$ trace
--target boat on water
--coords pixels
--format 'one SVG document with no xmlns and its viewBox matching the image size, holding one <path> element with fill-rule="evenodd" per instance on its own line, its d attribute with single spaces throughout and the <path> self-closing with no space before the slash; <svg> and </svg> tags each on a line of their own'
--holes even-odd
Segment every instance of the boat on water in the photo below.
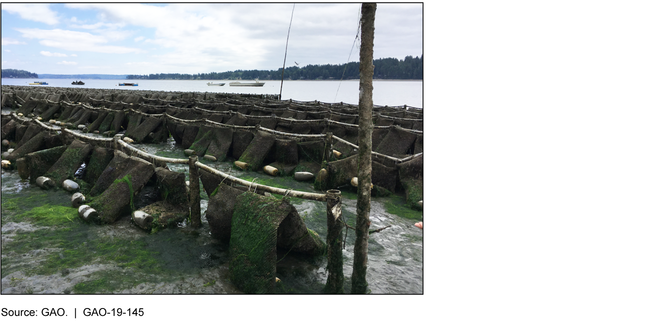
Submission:
<svg viewBox="0 0 650 321">
<path fill-rule="evenodd" d="M 31 85 L 48 85 L 48 83 L 43 81 L 39 82 L 40 81 L 36 81 L 28 84 Z"/>
<path fill-rule="evenodd" d="M 208 82 L 207 85 L 210 86 L 223 86 L 226 84 L 224 83 L 218 83 Z"/>
<path fill-rule="evenodd" d="M 237 82 L 239 81 L 234 82 L 230 82 L 229 85 L 232 86 L 252 87 L 260 87 L 264 85 L 266 83 L 262 82 L 259 82 L 256 78 L 255 82 Z"/>
<path fill-rule="evenodd" d="M 120 83 L 119 86 L 138 86 L 138 84 L 136 83 Z"/>
<path fill-rule="evenodd" d="M 85 85 L 85 83 L 81 81 L 74 81 L 70 84 L 75 85 Z"/>
</svg>

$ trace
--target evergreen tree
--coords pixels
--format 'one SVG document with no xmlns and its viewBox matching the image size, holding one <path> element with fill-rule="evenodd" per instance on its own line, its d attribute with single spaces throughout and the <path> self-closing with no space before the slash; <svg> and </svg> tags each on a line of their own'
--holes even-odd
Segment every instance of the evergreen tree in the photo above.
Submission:
<svg viewBox="0 0 650 321">
<path fill-rule="evenodd" d="M 325 64 L 327 65 L 307 65 L 302 67 L 292 66 L 284 69 L 284 80 L 322 80 L 333 79 L 338 80 L 359 79 L 359 62 L 350 62 L 345 64 L 337 65 Z M 251 80 L 255 79 L 266 80 L 282 80 L 282 68 L 274 71 L 268 70 L 239 70 L 223 72 L 216 72 L 192 74 L 181 74 L 177 73 L 169 74 L 128 75 L 126 79 L 171 79 L 194 80 L 200 79 L 205 80 Z M 396 58 L 383 58 L 372 60 L 375 68 L 373 79 L 423 79 L 423 61 L 421 57 L 406 56 L 403 61 Z"/>
<path fill-rule="evenodd" d="M 28 71 L 13 69 L 2 69 L 2 78 L 38 78 L 38 74 L 29 72 Z"/>
</svg>

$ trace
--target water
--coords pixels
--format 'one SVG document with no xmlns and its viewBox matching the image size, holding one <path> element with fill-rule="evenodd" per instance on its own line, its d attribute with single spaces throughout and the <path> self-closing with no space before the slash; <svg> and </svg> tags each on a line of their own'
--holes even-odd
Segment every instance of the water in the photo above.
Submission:
<svg viewBox="0 0 650 321">
<path fill-rule="evenodd" d="M 148 90 L 198 92 L 240 93 L 263 94 L 280 94 L 281 81 L 277 80 L 265 81 L 264 87 L 232 87 L 227 84 L 231 81 L 201 80 L 117 80 L 95 79 L 84 79 L 85 85 L 81 86 L 70 84 L 76 79 L 37 79 L 48 82 L 49 86 L 62 87 L 135 90 Z M 285 80 L 282 86 L 282 100 L 291 99 L 301 101 L 312 101 L 316 100 L 327 103 L 334 103 L 341 102 L 353 104 L 359 104 L 359 80 L 334 81 L 336 80 L 316 81 Z M 423 84 L 421 80 L 373 80 L 373 104 L 377 105 L 423 107 Z M 28 85 L 36 79 L 16 79 L 2 78 L 2 85 Z M 138 87 L 118 86 L 121 82 L 138 82 Z M 207 86 L 207 81 L 218 82 L 225 82 L 226 86 Z"/>
<path fill-rule="evenodd" d="M 203 213 L 202 228 L 193 229 L 184 224 L 151 235 L 134 226 L 127 215 L 113 224 L 99 226 L 81 221 L 70 206 L 70 194 L 62 190 L 44 191 L 19 178 L 17 171 L 2 171 L 2 293 L 99 293 L 148 294 L 240 293 L 228 278 L 228 246 L 211 237 L 209 226 Z M 367 277 L 370 291 L 375 294 L 423 294 L 423 232 L 413 224 L 422 219 L 410 219 L 388 213 L 388 204 L 402 205 L 403 195 L 388 198 L 373 198 L 370 217 L 373 229 L 391 225 L 386 230 L 370 235 Z M 278 252 L 277 275 L 281 281 L 278 285 L 279 293 L 320 293 L 327 279 L 326 257 L 312 258 Z M 327 230 L 325 203 L 292 199 L 292 203 L 307 225 L 325 241 Z M 45 204 L 58 205 L 67 210 L 53 225 L 20 215 Z M 345 289 L 349 293 L 355 235 L 353 231 L 344 232 L 346 246 L 343 251 Z M 171 140 L 162 144 L 136 146 L 150 153 L 168 157 L 185 158 L 183 150 Z M 264 174 L 232 170 L 232 162 L 216 163 L 204 162 L 236 177 L 261 182 L 272 179 Z M 356 203 L 354 194 L 343 192 L 343 219 L 350 225 L 355 225 Z M 311 184 L 295 181 L 291 178 L 273 178 L 273 181 L 291 189 L 315 192 Z M 207 194 L 201 192 L 201 212 L 207 209 Z M 170 169 L 187 173 L 187 166 L 170 164 Z"/>
</svg>

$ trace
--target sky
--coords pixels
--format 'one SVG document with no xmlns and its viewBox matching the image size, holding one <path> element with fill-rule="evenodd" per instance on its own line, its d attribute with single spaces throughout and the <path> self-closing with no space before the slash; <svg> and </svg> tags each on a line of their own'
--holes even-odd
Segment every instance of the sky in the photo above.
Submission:
<svg viewBox="0 0 650 321">
<path fill-rule="evenodd" d="M 283 66 L 287 36 L 290 27 L 286 61 L 286 67 L 328 64 L 342 64 L 352 61 L 359 61 L 359 41 L 355 42 L 360 16 L 360 3 L 296 3 L 255 3 L 158 3 L 2 3 L 2 69 L 17 69 L 42 74 L 109 74 L 200 73 L 242 70 L 277 70 Z M 398 3 L 378 3 L 375 20 L 374 58 L 398 58 L 423 56 L 423 3 Z"/>
</svg>

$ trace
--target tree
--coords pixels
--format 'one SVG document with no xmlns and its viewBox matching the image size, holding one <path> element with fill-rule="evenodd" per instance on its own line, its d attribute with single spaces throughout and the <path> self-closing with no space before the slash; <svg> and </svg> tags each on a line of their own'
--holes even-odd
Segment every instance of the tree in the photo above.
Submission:
<svg viewBox="0 0 650 321">
<path fill-rule="evenodd" d="M 2 69 L 2 78 L 38 78 L 38 74 L 29 72 L 28 71 L 13 69 Z"/>
<path fill-rule="evenodd" d="M 307 80 L 324 79 L 330 78 L 347 80 L 360 78 L 359 69 L 359 62 L 350 62 L 345 64 L 337 65 L 325 64 L 327 65 L 306 65 L 301 67 L 293 66 L 285 68 L 284 73 L 284 79 L 298 80 L 303 79 Z M 127 75 L 127 79 L 202 79 L 206 80 L 225 79 L 235 80 L 239 79 L 250 80 L 255 79 L 278 80 L 282 79 L 282 67 L 277 70 L 239 70 L 223 72 L 216 72 L 192 74 L 181 74 L 177 73 L 169 74 Z M 406 56 L 404 60 L 400 60 L 396 58 L 382 58 L 372 61 L 375 67 L 373 75 L 374 79 L 423 79 L 423 68 L 422 59 L 418 57 Z"/>
</svg>

